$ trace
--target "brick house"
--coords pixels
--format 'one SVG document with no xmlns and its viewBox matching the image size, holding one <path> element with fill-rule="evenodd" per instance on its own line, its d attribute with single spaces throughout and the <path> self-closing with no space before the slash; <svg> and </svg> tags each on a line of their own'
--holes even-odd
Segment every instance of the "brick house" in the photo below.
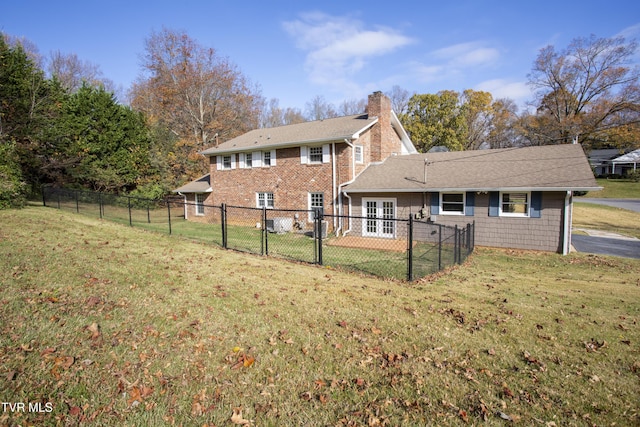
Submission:
<svg viewBox="0 0 640 427">
<path fill-rule="evenodd" d="M 475 245 L 485 246 L 526 249 L 568 253 L 571 242 L 572 191 L 590 191 L 599 189 L 581 145 L 554 145 L 520 148 L 419 154 L 389 158 L 385 161 L 371 166 L 343 189 L 344 196 L 350 198 L 354 216 L 382 216 L 386 213 L 393 217 L 404 218 L 411 216 L 438 224 L 463 226 L 475 221 Z M 347 231 L 365 236 L 392 237 L 396 234 L 402 235 L 402 231 L 376 226 L 374 219 L 365 221 L 360 228 L 346 227 Z"/>
<path fill-rule="evenodd" d="M 414 218 L 452 226 L 475 222 L 475 245 L 540 250 L 565 253 L 569 251 L 571 236 L 572 191 L 599 190 L 581 145 L 567 145 L 419 154 L 391 108 L 389 99 L 380 92 L 369 95 L 367 113 L 273 128 L 257 129 L 204 151 L 209 160 L 210 173 L 174 191 L 185 196 L 185 216 L 190 220 L 210 220 L 219 210 L 207 206 L 221 204 L 272 209 L 304 209 L 323 208 L 328 215 L 349 215 L 366 218 L 362 220 L 333 219 L 328 227 L 337 234 L 379 238 L 403 239 L 406 234 L 401 225 L 384 218 Z"/>
<path fill-rule="evenodd" d="M 381 161 L 391 156 L 410 154 L 417 152 L 395 113 L 391 109 L 390 100 L 380 92 L 375 92 L 368 97 L 367 113 L 271 128 L 257 129 L 203 151 L 209 162 L 210 173 L 174 191 L 185 196 L 185 216 L 191 220 L 206 220 L 208 213 L 207 205 L 219 205 L 223 203 L 238 206 L 284 209 L 309 209 L 322 207 L 326 213 L 337 215 L 348 213 L 342 200 L 340 188 L 351 181 L 372 163 Z"/>
</svg>

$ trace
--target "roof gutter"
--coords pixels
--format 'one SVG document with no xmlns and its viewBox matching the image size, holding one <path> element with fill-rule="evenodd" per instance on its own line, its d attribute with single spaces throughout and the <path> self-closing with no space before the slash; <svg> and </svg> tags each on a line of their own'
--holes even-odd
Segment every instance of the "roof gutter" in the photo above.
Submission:
<svg viewBox="0 0 640 427">
<path fill-rule="evenodd" d="M 420 187 L 416 188 L 385 188 L 349 189 L 350 192 L 365 193 L 387 193 L 391 192 L 396 193 L 436 192 L 460 192 L 464 191 L 485 192 L 491 192 L 495 191 L 506 192 L 510 192 L 547 191 L 597 191 L 602 190 L 603 187 L 503 187 L 481 188 L 453 187 L 429 188 Z M 348 183 L 342 184 L 347 185 Z"/>
</svg>

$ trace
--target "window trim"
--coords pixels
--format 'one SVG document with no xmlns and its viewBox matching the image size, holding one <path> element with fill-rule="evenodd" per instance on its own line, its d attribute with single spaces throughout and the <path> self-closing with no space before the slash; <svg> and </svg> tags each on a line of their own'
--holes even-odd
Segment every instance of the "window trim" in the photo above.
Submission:
<svg viewBox="0 0 640 427">
<path fill-rule="evenodd" d="M 308 147 L 308 164 L 319 164 L 323 163 L 323 150 L 322 146 L 311 146 L 313 147 Z M 312 153 L 313 150 L 320 151 L 317 153 Z M 319 159 L 315 160 L 313 159 L 313 156 L 315 156 Z"/>
<path fill-rule="evenodd" d="M 461 216 L 465 216 L 466 210 L 467 196 L 466 192 L 441 192 L 439 195 L 439 214 L 442 215 Z M 462 202 L 445 202 L 448 204 L 456 203 L 454 204 L 460 204 L 461 208 L 461 211 L 445 211 L 443 208 L 445 195 L 449 195 L 451 194 L 462 195 Z"/>
<path fill-rule="evenodd" d="M 314 220 L 314 210 L 318 208 L 320 208 L 324 209 L 324 192 L 309 192 L 308 195 L 308 208 L 309 212 L 308 217 L 308 221 L 311 222 Z M 320 195 L 322 204 L 321 206 L 315 206 L 313 205 L 313 201 L 314 195 L 316 196 Z"/>
<path fill-rule="evenodd" d="M 204 202 L 207 196 L 203 193 L 195 193 L 195 215 L 198 216 L 204 216 L 205 214 Z M 198 200 L 201 196 L 202 199 L 200 201 Z"/>
<path fill-rule="evenodd" d="M 530 191 L 507 191 L 503 192 L 499 192 L 498 215 L 502 217 L 510 217 L 529 218 L 531 214 L 531 210 L 532 196 Z M 504 201 L 503 196 L 510 194 L 526 194 L 526 202 L 525 204 L 526 208 L 524 213 L 516 212 L 504 212 L 503 209 Z"/>
<path fill-rule="evenodd" d="M 354 155 L 355 163 L 358 164 L 363 164 L 364 162 L 364 146 L 361 144 L 354 144 Z"/>
<path fill-rule="evenodd" d="M 233 165 L 232 155 L 222 155 L 222 160 L 221 162 L 222 166 L 222 170 L 231 170 Z M 228 159 L 228 167 L 227 164 L 227 157 Z"/>
<path fill-rule="evenodd" d="M 261 208 L 266 207 L 266 209 L 274 209 L 275 202 L 274 201 L 274 193 L 272 192 L 256 192 L 256 206 L 257 208 Z M 261 206 L 261 196 L 263 196 L 262 198 L 265 206 Z M 271 203 L 271 205 L 269 205 L 269 200 Z"/>
</svg>

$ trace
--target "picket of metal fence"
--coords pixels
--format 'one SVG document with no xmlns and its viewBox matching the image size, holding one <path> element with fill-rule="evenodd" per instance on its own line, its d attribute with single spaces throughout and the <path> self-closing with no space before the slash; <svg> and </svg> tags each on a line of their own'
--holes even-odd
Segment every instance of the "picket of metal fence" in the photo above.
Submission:
<svg viewBox="0 0 640 427">
<path fill-rule="evenodd" d="M 471 223 L 463 227 L 445 225 L 409 218 L 380 218 L 330 215 L 321 210 L 254 208 L 222 204 L 218 206 L 188 203 L 177 197 L 156 200 L 71 189 L 44 187 L 42 193 L 44 206 L 67 210 L 129 225 L 211 243 L 226 249 L 298 261 L 388 278 L 413 281 L 464 261 L 474 250 L 475 225 Z"/>
</svg>

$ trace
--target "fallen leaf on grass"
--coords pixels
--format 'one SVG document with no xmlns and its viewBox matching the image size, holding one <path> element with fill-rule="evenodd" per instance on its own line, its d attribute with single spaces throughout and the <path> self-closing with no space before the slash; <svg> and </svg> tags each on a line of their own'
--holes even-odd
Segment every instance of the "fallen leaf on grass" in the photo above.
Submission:
<svg viewBox="0 0 640 427">
<path fill-rule="evenodd" d="M 244 419 L 242 415 L 242 408 L 240 407 L 236 407 L 238 408 L 233 408 L 233 413 L 231 417 L 231 422 L 235 424 L 242 425 L 248 425 L 253 424 L 251 420 Z"/>
<path fill-rule="evenodd" d="M 72 356 L 68 356 L 64 357 L 56 357 L 55 360 L 55 365 L 56 367 L 60 367 L 64 369 L 68 369 L 74 364 L 75 360 L 76 359 Z"/>
<path fill-rule="evenodd" d="M 87 330 L 92 333 L 91 338 L 95 340 L 101 336 L 100 328 L 98 324 L 94 322 L 90 325 L 86 327 Z"/>
<path fill-rule="evenodd" d="M 587 352 L 595 352 L 607 346 L 607 342 L 606 341 L 602 341 L 601 343 L 596 340 L 595 341 L 592 337 L 591 341 L 587 342 L 584 343 L 586 348 Z"/>
</svg>

